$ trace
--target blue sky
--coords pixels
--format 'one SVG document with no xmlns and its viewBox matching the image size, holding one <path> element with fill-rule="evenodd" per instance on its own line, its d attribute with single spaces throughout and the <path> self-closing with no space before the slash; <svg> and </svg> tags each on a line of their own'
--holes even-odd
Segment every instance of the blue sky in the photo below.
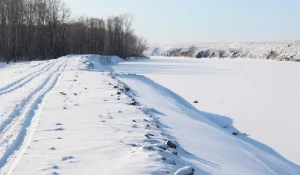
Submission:
<svg viewBox="0 0 300 175">
<path fill-rule="evenodd" d="M 105 17 L 127 13 L 133 14 L 135 18 L 134 27 L 137 34 L 146 37 L 149 43 L 160 43 L 164 44 L 171 43 L 189 43 L 212 42 L 232 42 L 255 41 L 266 41 L 291 40 L 300 39 L 300 0 L 65 0 L 72 11 L 72 16 L 78 16 L 83 15 L 93 17 Z"/>
</svg>

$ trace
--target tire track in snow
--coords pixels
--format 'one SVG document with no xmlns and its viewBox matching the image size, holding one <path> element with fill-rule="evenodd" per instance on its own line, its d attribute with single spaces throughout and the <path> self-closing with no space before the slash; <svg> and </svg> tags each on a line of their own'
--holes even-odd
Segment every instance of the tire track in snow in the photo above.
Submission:
<svg viewBox="0 0 300 175">
<path fill-rule="evenodd" d="M 41 63 L 37 63 L 36 65 L 29 66 L 32 68 L 40 66 L 41 65 L 45 63 L 43 62 L 39 62 Z"/>
<path fill-rule="evenodd" d="M 4 137 L 3 138 L 3 133 L 5 133 L 6 128 L 17 116 L 21 115 L 22 111 L 22 110 L 27 104 L 30 100 L 47 82 L 51 78 L 51 74 L 50 74 L 41 85 L 36 88 L 24 98 L 13 108 L 13 110 L 8 116 L 0 125 L 0 147 L 2 143 L 1 141 Z M 59 66 L 58 66 L 55 71 L 57 71 L 59 70 Z M 47 69 L 49 71 L 50 69 L 51 68 Z M 55 64 L 54 62 L 53 65 Z"/>
<path fill-rule="evenodd" d="M 31 73 L 16 81 L 2 88 L 0 88 L 0 96 L 6 94 L 22 87 L 26 84 L 28 83 L 36 77 L 40 75 L 45 72 L 49 71 L 51 67 L 53 67 L 56 62 L 54 63 L 52 63 L 48 64 L 40 69 Z"/>
<path fill-rule="evenodd" d="M 37 117 L 42 108 L 42 106 L 45 102 L 44 98 L 48 93 L 57 83 L 59 79 L 61 74 L 64 70 L 68 63 L 64 62 L 58 66 L 56 70 L 50 73 L 50 75 L 45 80 L 35 91 L 31 93 L 31 97 L 29 96 L 23 100 L 23 104 L 21 107 L 21 112 L 15 114 L 8 124 L 2 126 L 3 128 L 0 134 L 0 150 L 2 155 L 0 155 L 0 174 L 7 174 L 11 172 L 17 163 L 24 152 L 30 141 L 31 136 L 37 124 L 37 120 L 32 120 Z M 29 102 L 25 100 L 29 98 Z M 19 111 L 19 108 L 15 110 Z"/>
<path fill-rule="evenodd" d="M 23 99 L 22 99 L 20 103 L 15 106 L 13 110 L 9 115 L 5 121 L 0 124 L 0 146 L 1 146 L 3 138 L 4 138 L 3 134 L 5 134 L 7 129 L 7 128 L 14 119 L 22 114 L 23 111 L 27 104 L 30 103 L 31 99 L 34 99 L 35 95 L 39 93 L 40 91 L 47 83 L 51 78 L 56 71 L 57 73 L 63 64 L 61 64 L 61 65 L 57 67 L 55 71 L 48 76 L 42 83 L 42 84 L 35 89 L 30 93 Z"/>
</svg>

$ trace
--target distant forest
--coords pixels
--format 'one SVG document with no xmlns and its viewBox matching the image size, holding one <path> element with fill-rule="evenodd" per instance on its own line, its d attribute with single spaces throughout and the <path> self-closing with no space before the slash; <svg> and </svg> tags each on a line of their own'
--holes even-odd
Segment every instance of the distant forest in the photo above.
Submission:
<svg viewBox="0 0 300 175">
<path fill-rule="evenodd" d="M 68 54 L 95 54 L 116 55 L 125 59 L 131 56 L 141 56 L 146 48 L 146 40 L 140 37 L 136 36 L 132 27 L 133 19 L 132 15 L 123 15 L 111 17 L 105 20 L 104 19 L 83 17 L 76 19 L 70 19 L 71 11 L 63 1 L 59 0 L 0 0 L 0 61 L 4 61 L 8 63 L 11 61 L 26 60 L 41 60 L 55 58 Z"/>
</svg>

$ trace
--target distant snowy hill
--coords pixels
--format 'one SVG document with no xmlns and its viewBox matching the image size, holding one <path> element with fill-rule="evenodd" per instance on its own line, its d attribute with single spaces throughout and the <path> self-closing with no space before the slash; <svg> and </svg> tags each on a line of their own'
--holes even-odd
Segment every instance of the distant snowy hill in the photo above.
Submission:
<svg viewBox="0 0 300 175">
<path fill-rule="evenodd" d="M 260 42 L 238 43 L 202 43 L 193 45 L 189 44 L 183 44 L 161 45 L 150 45 L 146 51 L 145 50 L 145 55 L 152 56 L 186 56 L 200 58 L 242 58 L 265 59 L 269 59 L 281 61 L 300 61 L 300 40 L 295 41 L 269 42 Z"/>
</svg>

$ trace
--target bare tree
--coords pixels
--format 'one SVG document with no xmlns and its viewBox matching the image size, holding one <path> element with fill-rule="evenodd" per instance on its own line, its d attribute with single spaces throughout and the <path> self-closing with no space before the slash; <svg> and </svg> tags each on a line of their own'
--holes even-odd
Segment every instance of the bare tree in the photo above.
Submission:
<svg viewBox="0 0 300 175">
<path fill-rule="evenodd" d="M 0 60 L 5 61 L 8 63 L 12 60 L 16 61 L 22 59 L 30 60 L 55 58 L 70 53 L 87 54 L 85 53 L 115 55 L 125 59 L 131 56 L 141 56 L 146 47 L 146 40 L 135 35 L 132 26 L 133 20 L 133 16 L 128 14 L 110 17 L 106 20 L 95 18 L 89 18 L 83 17 L 74 20 L 70 20 L 71 11 L 62 0 L 0 0 Z"/>
</svg>

